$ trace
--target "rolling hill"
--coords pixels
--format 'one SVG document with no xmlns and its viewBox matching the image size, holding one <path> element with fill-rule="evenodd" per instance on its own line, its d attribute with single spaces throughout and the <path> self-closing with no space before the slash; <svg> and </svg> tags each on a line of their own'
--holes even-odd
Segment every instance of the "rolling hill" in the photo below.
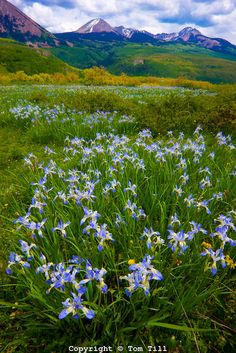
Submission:
<svg viewBox="0 0 236 353">
<path fill-rule="evenodd" d="M 78 68 L 82 69 L 94 66 L 100 66 L 104 67 L 112 73 L 117 74 L 125 73 L 132 76 L 148 76 L 171 77 L 176 78 L 181 76 L 189 79 L 200 80 L 205 80 L 214 83 L 236 83 L 236 56 L 224 53 L 221 53 L 204 48 L 200 48 L 194 44 L 166 43 L 165 45 L 157 46 L 149 44 L 118 42 L 102 42 L 82 39 L 76 46 L 70 48 L 66 47 L 51 48 L 50 51 L 56 56 L 69 64 Z"/>
<path fill-rule="evenodd" d="M 19 71 L 23 71 L 29 75 L 40 73 L 49 73 L 75 71 L 76 69 L 71 67 L 67 64 L 53 55 L 50 51 L 42 48 L 30 48 L 13 40 L 5 39 L 0 39 L 0 72 L 9 72 L 13 73 Z"/>
</svg>

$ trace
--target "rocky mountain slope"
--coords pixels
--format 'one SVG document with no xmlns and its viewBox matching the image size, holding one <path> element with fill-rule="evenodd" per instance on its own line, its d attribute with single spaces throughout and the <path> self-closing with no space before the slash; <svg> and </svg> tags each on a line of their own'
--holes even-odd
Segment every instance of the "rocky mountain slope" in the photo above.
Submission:
<svg viewBox="0 0 236 353">
<path fill-rule="evenodd" d="M 6 0 L 0 0 L 0 37 L 11 38 L 20 41 L 40 46 L 57 45 L 58 42 L 54 35 L 49 32 L 41 26 L 26 15 L 16 7 L 12 4 Z"/>
</svg>

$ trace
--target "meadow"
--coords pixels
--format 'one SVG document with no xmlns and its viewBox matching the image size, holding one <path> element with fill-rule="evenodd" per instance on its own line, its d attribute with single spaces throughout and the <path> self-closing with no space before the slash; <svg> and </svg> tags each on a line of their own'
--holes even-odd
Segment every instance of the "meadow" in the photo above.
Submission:
<svg viewBox="0 0 236 353">
<path fill-rule="evenodd" d="M 139 87 L 47 86 L 0 86 L 0 211 L 1 245 L 0 278 L 1 282 L 0 303 L 0 351 L 10 353 L 52 352 L 61 353 L 68 352 L 69 346 L 97 347 L 110 346 L 117 352 L 117 346 L 123 346 L 126 353 L 128 346 L 142 347 L 143 351 L 194 352 L 235 352 L 235 326 L 236 208 L 236 167 L 235 163 L 236 109 L 236 88 L 230 85 L 202 89 Z"/>
</svg>

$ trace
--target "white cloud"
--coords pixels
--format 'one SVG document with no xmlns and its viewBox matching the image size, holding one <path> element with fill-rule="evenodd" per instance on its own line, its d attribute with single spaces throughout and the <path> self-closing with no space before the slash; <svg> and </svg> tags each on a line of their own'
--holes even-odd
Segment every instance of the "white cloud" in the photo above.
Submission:
<svg viewBox="0 0 236 353">
<path fill-rule="evenodd" d="M 202 33 L 213 37 L 222 37 L 236 44 L 236 31 L 235 27 L 236 19 L 236 0 L 141 0 L 102 0 L 98 1 L 94 0 L 32 0 L 9 0 L 13 3 L 29 16 L 41 25 L 50 31 L 57 32 L 74 31 L 93 18 L 97 17 L 101 17 L 108 21 L 112 26 L 122 25 L 140 29 L 144 29 L 153 33 L 170 32 L 175 32 L 189 25 L 196 27 L 202 31 Z"/>
</svg>

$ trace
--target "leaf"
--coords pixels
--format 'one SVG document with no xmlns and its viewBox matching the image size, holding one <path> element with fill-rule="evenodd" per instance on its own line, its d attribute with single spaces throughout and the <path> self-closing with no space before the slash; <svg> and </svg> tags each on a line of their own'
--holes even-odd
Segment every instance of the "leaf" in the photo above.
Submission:
<svg viewBox="0 0 236 353">
<path fill-rule="evenodd" d="M 156 327 L 154 326 L 166 328 L 174 330 L 189 332 L 209 332 L 216 331 L 213 329 L 209 329 L 193 328 L 186 326 L 182 326 L 173 324 L 163 323 L 155 321 L 150 321 L 147 323 L 147 327 Z"/>
<path fill-rule="evenodd" d="M 29 305 L 25 304 L 17 304 L 16 306 L 16 303 L 12 303 L 3 301 L 0 301 L 0 306 L 8 307 L 12 308 L 13 307 L 22 308 L 26 308 L 30 307 Z"/>
</svg>

